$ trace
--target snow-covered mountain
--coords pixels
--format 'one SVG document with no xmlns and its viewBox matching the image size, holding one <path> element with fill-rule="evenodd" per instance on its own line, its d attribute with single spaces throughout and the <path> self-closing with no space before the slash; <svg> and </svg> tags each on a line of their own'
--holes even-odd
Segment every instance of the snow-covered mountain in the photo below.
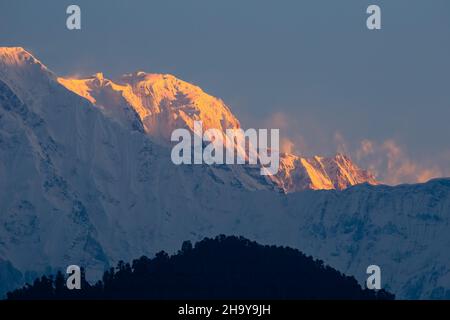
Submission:
<svg viewBox="0 0 450 320">
<path fill-rule="evenodd" d="M 99 276 L 104 269 L 122 259 L 127 260 L 165 250 L 171 252 L 178 249 L 183 240 L 197 240 L 218 234 L 241 235 L 265 244 L 286 245 L 297 248 L 364 282 L 367 265 L 376 264 L 382 268 L 382 285 L 402 298 L 450 298 L 450 223 L 450 180 L 442 179 L 423 184 L 392 187 L 364 184 L 341 190 L 328 190 L 281 193 L 255 169 L 244 166 L 175 166 L 170 159 L 170 148 L 154 141 L 136 109 L 117 96 L 121 103 L 113 106 L 100 93 L 82 97 L 60 84 L 60 80 L 32 55 L 20 48 L 0 48 L 0 294 L 41 273 L 75 264 L 85 266 L 89 277 Z M 336 189 L 340 188 L 341 179 L 334 167 L 351 165 L 344 156 L 338 156 L 334 161 L 320 159 L 326 175 Z M 98 74 L 92 82 L 108 82 Z M 98 101 L 106 101 L 101 109 Z M 116 108 L 106 112 L 104 108 Z"/>
<path fill-rule="evenodd" d="M 111 109 L 134 110 L 148 134 L 163 141 L 170 141 L 171 134 L 175 129 L 184 128 L 194 131 L 194 121 L 202 121 L 204 130 L 211 129 L 217 129 L 223 132 L 227 129 L 240 128 L 240 123 L 223 101 L 205 93 L 202 89 L 168 74 L 148 74 L 141 71 L 131 74 L 126 74 L 116 81 L 105 79 L 101 73 L 86 79 L 58 78 L 58 81 L 68 89 L 87 99 L 107 113 L 115 113 Z M 129 119 L 120 114 L 112 114 L 114 118 L 121 119 L 121 123 L 129 123 Z"/>
<path fill-rule="evenodd" d="M 102 113 L 88 101 L 69 91 L 58 83 L 54 74 L 27 52 L 19 48 L 1 48 L 0 56 L 0 259 L 7 261 L 20 270 L 44 270 L 49 266 L 58 266 L 75 260 L 101 272 L 110 259 L 103 246 L 110 246 L 116 257 L 142 254 L 142 248 L 153 242 L 151 238 L 165 236 L 160 230 L 158 220 L 164 218 L 163 212 L 150 208 L 175 197 L 180 209 L 193 198 L 190 194 L 198 192 L 199 186 L 207 187 L 208 192 L 224 192 L 228 189 L 271 190 L 275 187 L 255 170 L 242 166 L 223 167 L 217 166 L 174 166 L 170 159 L 170 150 L 152 142 L 149 137 L 138 130 L 129 130 Z M 134 249 L 130 247 L 125 235 L 128 223 L 136 226 L 131 235 L 142 243 Z M 202 211 L 202 204 L 197 204 L 198 211 Z M 141 223 L 141 218 L 153 224 Z"/>
<path fill-rule="evenodd" d="M 370 172 L 363 170 L 353 163 L 349 157 L 342 154 L 338 154 L 334 157 L 329 158 L 316 156 L 311 158 L 302 157 L 291 154 L 284 153 L 280 155 L 280 168 L 279 172 L 275 178 L 275 182 L 286 192 L 295 192 L 305 190 L 330 190 L 334 189 L 338 190 L 342 190 L 355 185 L 365 183 L 375 185 L 380 184 Z"/>
<path fill-rule="evenodd" d="M 217 129 L 225 133 L 225 129 L 236 129 L 241 127 L 240 123 L 223 101 L 209 95 L 198 87 L 178 79 L 171 75 L 149 74 L 142 71 L 122 76 L 118 81 L 106 80 L 101 72 L 92 77 L 84 79 L 65 78 L 59 77 L 58 81 L 68 89 L 85 98 L 98 107 L 106 114 L 127 127 L 136 128 L 144 127 L 146 133 L 161 142 L 169 144 L 171 133 L 178 128 L 186 128 L 194 133 L 193 121 L 202 121 L 204 129 Z M 309 189 L 315 190 L 344 189 L 350 186 L 363 183 L 377 184 L 375 177 L 368 172 L 357 167 L 347 156 L 339 154 L 332 158 L 315 157 L 311 158 L 304 158 L 290 154 L 281 154 L 279 173 L 271 180 L 286 192 L 294 192 Z M 141 120 L 141 127 L 136 120 L 136 115 Z"/>
</svg>

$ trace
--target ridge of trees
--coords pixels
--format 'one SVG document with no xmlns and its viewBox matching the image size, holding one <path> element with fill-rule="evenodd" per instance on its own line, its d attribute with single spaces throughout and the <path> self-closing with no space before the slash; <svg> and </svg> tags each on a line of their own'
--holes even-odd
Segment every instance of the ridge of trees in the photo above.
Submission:
<svg viewBox="0 0 450 320">
<path fill-rule="evenodd" d="M 241 237 L 221 235 L 213 239 L 207 238 L 193 245 L 188 241 L 184 242 L 180 251 L 171 256 L 162 250 L 152 258 L 144 256 L 129 263 L 121 261 L 113 268 L 104 272 L 103 279 L 92 285 L 86 281 L 82 271 L 81 290 L 69 290 L 66 286 L 66 276 L 61 271 L 52 276 L 46 275 L 23 287 L 7 294 L 9 300 L 98 299 L 154 299 L 158 300 L 215 299 L 359 299 L 367 300 L 380 299 L 395 299 L 394 295 L 384 290 L 376 291 L 362 288 L 354 277 L 347 276 L 320 261 L 307 256 L 298 250 L 286 247 L 264 246 Z"/>
</svg>

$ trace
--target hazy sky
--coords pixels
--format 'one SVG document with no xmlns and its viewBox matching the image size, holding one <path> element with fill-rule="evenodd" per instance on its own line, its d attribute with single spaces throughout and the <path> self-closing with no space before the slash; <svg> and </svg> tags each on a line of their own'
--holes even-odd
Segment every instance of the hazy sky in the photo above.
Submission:
<svg viewBox="0 0 450 320">
<path fill-rule="evenodd" d="M 94 0 L 50 1 L 0 0 L 0 46 L 23 46 L 59 75 L 89 75 L 101 70 L 110 78 L 137 70 L 152 72 L 171 73 L 180 78 L 198 85 L 208 92 L 223 99 L 246 127 L 281 127 L 281 135 L 293 142 L 297 151 L 307 155 L 318 153 L 328 155 L 340 150 L 346 151 L 362 164 L 375 170 L 384 180 L 392 183 L 408 181 L 424 180 L 429 177 L 450 174 L 450 0 L 397 0 L 393 1 L 337 0 L 280 1 L 242 0 L 213 1 L 207 0 L 154 1 L 150 0 Z M 78 4 L 82 11 L 82 31 L 70 31 L 65 28 L 66 9 L 69 4 Z M 366 9 L 369 4 L 379 4 L 382 10 L 382 31 L 369 31 L 366 27 Z"/>
</svg>

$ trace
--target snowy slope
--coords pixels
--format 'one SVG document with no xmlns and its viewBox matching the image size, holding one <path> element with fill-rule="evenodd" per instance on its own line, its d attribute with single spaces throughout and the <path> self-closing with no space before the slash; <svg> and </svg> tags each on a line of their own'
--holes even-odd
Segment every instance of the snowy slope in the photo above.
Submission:
<svg viewBox="0 0 450 320">
<path fill-rule="evenodd" d="M 156 145 L 144 134 L 135 130 L 129 130 L 104 115 L 86 100 L 65 89 L 43 65 L 22 49 L 0 49 L 0 258 L 12 263 L 13 267 L 22 271 L 41 271 L 50 266 L 60 266 L 74 261 L 84 264 L 99 274 L 111 259 L 115 260 L 121 256 L 139 255 L 153 237 L 159 237 L 159 226 L 162 212 L 149 210 L 154 206 L 163 208 L 160 202 L 171 201 L 170 196 L 179 196 L 180 209 L 183 205 L 183 199 L 201 184 L 208 187 L 212 193 L 217 187 L 225 193 L 227 188 L 250 189 L 274 189 L 272 185 L 258 175 L 259 171 L 239 167 L 231 168 L 197 166 L 193 167 L 174 166 L 170 160 L 170 149 Z M 131 248 L 126 238 L 129 231 L 132 238 L 138 239 Z M 134 225 L 132 230 L 125 229 L 128 224 Z M 167 194 L 168 198 L 160 196 L 161 192 Z M 152 224 L 141 223 L 142 219 Z"/>
<path fill-rule="evenodd" d="M 118 104 L 126 104 L 128 108 L 135 110 L 145 129 L 148 134 L 163 141 L 170 141 L 171 134 L 175 129 L 182 128 L 190 129 L 193 133 L 193 121 L 202 121 L 204 130 L 214 128 L 223 132 L 229 128 L 240 128 L 239 122 L 229 109 L 221 100 L 211 96 L 198 87 L 167 74 L 150 74 L 142 72 L 123 75 L 116 81 L 104 79 L 102 74 L 98 74 L 93 78 L 82 79 L 64 78 L 58 78 L 58 81 L 68 89 L 91 101 L 94 105 L 99 106 L 103 109 L 116 108 Z"/>
<path fill-rule="evenodd" d="M 307 191 L 285 195 L 276 195 L 252 193 L 242 196 L 246 198 L 245 203 L 237 200 L 231 202 L 242 204 L 228 209 L 239 213 L 235 221 L 222 222 L 230 229 L 219 228 L 216 232 L 223 232 L 233 234 L 241 234 L 263 243 L 270 244 L 275 243 L 299 248 L 306 253 L 321 259 L 344 273 L 354 275 L 363 285 L 367 277 L 365 273 L 367 266 L 374 264 L 379 265 L 382 271 L 382 285 L 402 298 L 418 299 L 429 298 L 450 299 L 450 225 L 450 179 L 440 179 L 417 185 L 404 185 L 395 187 L 363 185 L 351 187 L 343 191 Z"/>
<path fill-rule="evenodd" d="M 358 184 L 367 183 L 374 185 L 380 184 L 371 173 L 360 168 L 355 164 L 346 156 L 342 154 L 338 154 L 334 157 L 329 158 L 316 156 L 311 158 L 302 157 L 291 154 L 281 154 L 279 172 L 275 178 L 275 182 L 287 193 L 305 190 L 330 190 L 335 189 L 339 191 Z"/>
<path fill-rule="evenodd" d="M 139 115 L 128 103 L 126 99 L 122 95 L 120 91 L 116 89 L 116 85 L 109 80 L 104 78 L 102 73 L 97 73 L 90 78 L 84 79 L 75 79 L 67 80 L 62 78 L 58 78 L 59 82 L 70 90 L 85 98 L 98 107 L 110 118 L 115 120 L 126 128 L 139 131 L 144 132 L 144 128 Z"/>
<path fill-rule="evenodd" d="M 99 276 L 103 269 L 122 259 L 128 260 L 162 250 L 173 251 L 179 249 L 181 242 L 188 239 L 195 240 L 219 234 L 240 235 L 269 244 L 290 245 L 323 260 L 339 270 L 356 276 L 363 284 L 367 265 L 377 263 L 382 269 L 382 284 L 403 298 L 450 297 L 450 226 L 450 180 L 435 180 L 425 184 L 391 187 L 363 184 L 340 191 L 308 191 L 286 194 L 274 191 L 273 186 L 259 175 L 259 171 L 239 166 L 174 166 L 170 160 L 170 148 L 154 143 L 149 135 L 126 125 L 86 99 L 66 89 L 48 69 L 22 49 L 4 49 L 0 50 L 0 280 L 0 293 L 39 273 L 73 264 L 85 265 L 89 277 Z M 333 166 L 350 164 L 344 159 L 337 159 L 329 164 L 323 159 L 326 174 L 336 189 L 341 181 Z M 119 115 L 130 115 L 117 110 Z"/>
<path fill-rule="evenodd" d="M 139 127 L 134 115 L 138 116 L 148 135 L 169 146 L 171 133 L 177 128 L 186 128 L 194 133 L 193 125 L 194 121 L 202 121 L 204 131 L 213 128 L 223 132 L 227 129 L 241 128 L 239 121 L 222 101 L 204 92 L 201 88 L 178 79 L 171 75 L 155 74 L 149 74 L 142 71 L 122 76 L 118 81 L 112 81 L 104 78 L 103 74 L 99 73 L 92 77 L 84 79 L 64 78 L 58 78 L 59 83 L 75 93 L 87 99 L 109 116 L 128 127 Z M 282 154 L 279 173 L 271 180 L 286 192 L 294 192 L 309 189 L 315 190 L 344 189 L 350 186 L 363 183 L 377 184 L 376 180 L 370 173 L 359 168 L 346 156 L 339 154 L 332 158 L 315 157 L 311 158 L 304 158 L 290 154 Z M 239 150 L 243 155 L 246 150 Z"/>
</svg>

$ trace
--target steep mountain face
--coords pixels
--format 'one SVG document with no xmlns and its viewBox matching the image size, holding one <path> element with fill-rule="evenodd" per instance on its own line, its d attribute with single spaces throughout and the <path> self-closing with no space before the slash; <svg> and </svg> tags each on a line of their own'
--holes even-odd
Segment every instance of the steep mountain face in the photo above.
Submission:
<svg viewBox="0 0 450 320">
<path fill-rule="evenodd" d="M 318 157 L 306 158 L 290 154 L 281 154 L 279 172 L 275 178 L 275 182 L 287 193 L 305 190 L 330 190 L 335 189 L 339 191 L 358 184 L 367 183 L 374 185 L 379 184 L 373 175 L 369 172 L 361 169 L 346 156 L 338 153 L 335 157 L 329 158 Z"/>
<path fill-rule="evenodd" d="M 58 81 L 68 89 L 85 98 L 98 107 L 106 114 L 127 127 L 140 128 L 134 116 L 138 116 L 146 133 L 164 144 L 169 144 L 171 133 L 178 128 L 185 128 L 194 133 L 193 121 L 202 121 L 204 130 L 211 129 L 217 129 L 224 133 L 226 129 L 235 129 L 240 128 L 240 123 L 230 110 L 222 101 L 207 94 L 198 87 L 178 79 L 171 75 L 149 74 L 142 72 L 125 75 L 115 82 L 107 79 L 100 73 L 88 79 L 58 78 Z M 315 190 L 344 189 L 350 186 L 363 183 L 377 184 L 376 179 L 368 172 L 360 169 L 345 155 L 339 154 L 332 158 L 315 157 L 311 158 L 304 158 L 290 154 L 281 155 L 279 173 L 270 179 L 285 192 L 294 192 L 309 189 Z M 243 154 L 246 150 L 240 150 Z"/>
<path fill-rule="evenodd" d="M 1 48 L 0 53 L 0 274 L 0 294 L 34 275 L 75 264 L 85 266 L 90 279 L 101 275 L 105 267 L 143 255 L 151 256 L 157 251 L 175 252 L 184 240 L 199 240 L 220 234 L 241 235 L 264 244 L 288 245 L 320 259 L 341 271 L 355 276 L 363 285 L 367 266 L 377 263 L 382 269 L 382 286 L 402 298 L 450 298 L 450 223 L 450 180 L 442 179 L 423 184 L 392 187 L 364 185 L 350 187 L 342 191 L 330 190 L 297 192 L 289 194 L 274 192 L 273 185 L 245 166 L 174 166 L 170 159 L 170 148 L 154 142 L 144 126 L 134 128 L 128 125 L 135 109 L 124 103 L 113 114 L 128 117 L 117 119 L 60 84 L 55 75 L 23 49 Z M 319 180 L 329 189 L 338 188 L 346 176 L 335 168 L 352 168 L 351 163 L 341 156 L 333 160 L 305 161 L 323 175 Z M 96 103 L 105 97 L 90 95 Z M 92 81 L 100 80 L 99 74 Z"/>
<path fill-rule="evenodd" d="M 152 243 L 152 238 L 167 237 L 159 227 L 161 221 L 172 214 L 159 205 L 176 197 L 179 209 L 197 193 L 200 185 L 206 188 L 207 193 L 219 193 L 231 189 L 273 189 L 273 185 L 246 167 L 174 166 L 170 159 L 170 149 L 154 144 L 147 135 L 135 130 L 129 130 L 103 114 L 89 102 L 61 86 L 52 73 L 22 48 L 0 49 L 0 258 L 22 272 L 44 270 L 50 266 L 61 266 L 76 261 L 87 266 L 94 273 L 101 273 L 110 262 L 134 252 L 135 256 L 142 254 L 143 248 Z M 126 238 L 129 231 L 132 238 L 139 239 L 132 247 Z M 196 205 L 198 211 L 212 206 L 200 202 Z M 128 229 L 126 225 L 131 225 L 133 230 Z"/>
<path fill-rule="evenodd" d="M 58 81 L 67 88 L 77 94 L 86 99 L 99 108 L 110 118 L 116 121 L 123 126 L 128 129 L 144 132 L 144 128 L 139 113 L 133 108 L 129 104 L 122 94 L 122 90 L 126 90 L 104 78 L 102 73 L 98 73 L 87 79 L 68 79 L 58 78 Z"/>
<path fill-rule="evenodd" d="M 211 128 L 225 132 L 226 129 L 240 128 L 239 122 L 229 109 L 222 101 L 207 94 L 198 87 L 178 79 L 171 75 L 165 74 L 149 74 L 142 72 L 124 75 L 115 82 L 103 78 L 103 74 L 97 74 L 93 78 L 83 79 L 76 79 L 58 78 L 58 81 L 68 89 L 87 99 L 110 114 L 110 109 L 127 108 L 135 111 L 141 121 L 146 132 L 153 137 L 159 138 L 163 141 L 170 141 L 171 134 L 175 129 L 184 128 L 194 131 L 194 121 L 202 121 L 204 131 Z M 119 115 L 115 114 L 121 119 L 127 121 Z"/>
</svg>

